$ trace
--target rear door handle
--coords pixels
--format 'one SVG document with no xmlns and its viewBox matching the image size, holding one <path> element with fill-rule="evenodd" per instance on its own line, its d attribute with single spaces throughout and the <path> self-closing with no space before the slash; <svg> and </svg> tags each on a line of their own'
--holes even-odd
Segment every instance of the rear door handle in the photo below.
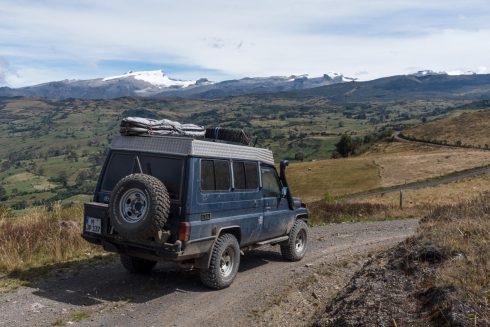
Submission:
<svg viewBox="0 0 490 327">
<path fill-rule="evenodd" d="M 265 209 L 266 211 L 270 211 L 271 209 L 271 207 L 270 206 L 266 206 Z"/>
</svg>

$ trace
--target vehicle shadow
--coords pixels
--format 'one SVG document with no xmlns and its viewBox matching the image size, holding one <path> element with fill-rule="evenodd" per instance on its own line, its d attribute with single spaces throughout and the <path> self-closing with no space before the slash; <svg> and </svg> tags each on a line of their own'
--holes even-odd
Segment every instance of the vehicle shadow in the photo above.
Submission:
<svg viewBox="0 0 490 327">
<path fill-rule="evenodd" d="M 113 256 L 109 263 L 94 263 L 92 259 L 79 263 L 75 269 L 65 264 L 56 265 L 52 267 L 52 271 L 47 278 L 35 278 L 46 268 L 34 268 L 27 273 L 16 277 L 27 281 L 30 287 L 35 289 L 33 294 L 54 301 L 84 307 L 97 305 L 106 302 L 119 302 L 142 303 L 176 293 L 196 293 L 213 291 L 201 284 L 198 271 L 193 269 L 185 269 L 173 263 L 159 263 L 152 273 L 145 275 L 130 274 L 120 264 L 117 256 Z M 239 273 L 243 273 L 247 271 L 270 263 L 283 260 L 279 252 L 268 250 L 254 250 L 241 257 Z"/>
</svg>

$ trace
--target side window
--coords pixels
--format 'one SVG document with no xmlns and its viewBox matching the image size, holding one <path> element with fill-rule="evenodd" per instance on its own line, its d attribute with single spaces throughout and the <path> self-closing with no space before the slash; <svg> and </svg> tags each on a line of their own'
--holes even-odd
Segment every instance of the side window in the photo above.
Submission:
<svg viewBox="0 0 490 327">
<path fill-rule="evenodd" d="M 242 162 L 233 162 L 233 167 L 234 185 L 235 189 L 237 189 L 241 190 L 246 189 L 246 185 L 245 172 L 244 163 Z"/>
<path fill-rule="evenodd" d="M 212 160 L 201 160 L 201 190 L 206 191 L 208 191 L 215 190 L 214 169 L 214 165 Z"/>
<path fill-rule="evenodd" d="M 258 188 L 259 184 L 257 162 L 246 162 L 234 161 L 233 163 L 234 185 L 235 189 L 240 190 L 253 190 Z"/>
<path fill-rule="evenodd" d="M 265 167 L 261 169 L 263 189 L 263 193 L 264 197 L 274 197 L 278 198 L 281 196 L 280 185 L 279 180 L 276 173 L 274 169 L 267 167 Z"/>
<path fill-rule="evenodd" d="M 226 191 L 231 188 L 230 167 L 229 161 L 223 160 L 204 160 L 204 158 L 201 162 L 201 190 L 206 191 Z"/>
<path fill-rule="evenodd" d="M 215 160 L 214 162 L 215 174 L 215 178 L 216 190 L 223 191 L 229 190 L 231 188 L 230 167 L 229 161 L 223 160 Z"/>
<path fill-rule="evenodd" d="M 246 188 L 249 189 L 256 189 L 259 187 L 258 170 L 258 166 L 256 162 L 245 162 L 244 164 L 245 168 L 246 184 Z"/>
</svg>

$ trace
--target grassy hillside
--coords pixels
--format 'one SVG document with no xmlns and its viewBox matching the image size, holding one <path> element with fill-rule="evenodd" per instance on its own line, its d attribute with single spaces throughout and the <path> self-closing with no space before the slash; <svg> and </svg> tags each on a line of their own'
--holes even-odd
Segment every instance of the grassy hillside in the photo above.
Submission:
<svg viewBox="0 0 490 327">
<path fill-rule="evenodd" d="M 474 146 L 484 148 L 490 148 L 490 135 L 488 132 L 490 129 L 490 108 L 475 112 L 464 112 L 458 115 L 451 116 L 446 118 L 438 119 L 408 130 L 404 131 L 403 134 L 420 140 L 434 141 L 447 144 Z"/>
<path fill-rule="evenodd" d="M 62 200 L 66 203 L 88 198 L 94 187 L 96 178 L 105 155 L 104 151 L 112 136 L 117 134 L 120 121 L 125 116 L 139 116 L 151 118 L 165 118 L 208 126 L 219 126 L 245 129 L 257 136 L 257 146 L 270 148 L 274 153 L 276 160 L 284 159 L 309 161 L 330 158 L 335 144 L 343 133 L 350 134 L 357 142 L 370 144 L 383 129 L 393 129 L 419 122 L 423 119 L 439 117 L 463 105 L 471 105 L 463 101 L 425 100 L 336 104 L 321 96 L 316 95 L 297 97 L 276 94 L 268 95 L 241 96 L 215 100 L 202 100 L 123 98 L 112 100 L 54 100 L 19 98 L 0 98 L 0 198 L 5 205 L 20 209 L 31 206 Z M 375 166 L 379 164 L 363 160 L 354 168 L 361 172 L 365 165 L 375 173 L 365 176 L 367 188 L 377 184 Z M 342 194 L 349 192 L 349 186 L 337 192 L 329 186 L 320 189 L 320 198 L 327 192 Z M 363 176 L 355 176 L 350 172 L 345 176 L 353 182 Z M 325 170 L 335 171 L 337 163 L 330 163 Z M 331 185 L 331 178 L 326 184 Z"/>
<path fill-rule="evenodd" d="M 448 174 L 453 172 L 486 165 L 490 162 L 490 152 L 470 149 L 455 149 L 424 145 L 393 142 L 377 144 L 368 152 L 358 157 L 343 159 L 335 159 L 298 163 L 291 165 L 288 170 L 288 178 L 295 195 L 301 196 L 305 200 L 309 202 L 331 197 L 360 192 L 381 187 L 386 187 L 423 180 Z"/>
</svg>

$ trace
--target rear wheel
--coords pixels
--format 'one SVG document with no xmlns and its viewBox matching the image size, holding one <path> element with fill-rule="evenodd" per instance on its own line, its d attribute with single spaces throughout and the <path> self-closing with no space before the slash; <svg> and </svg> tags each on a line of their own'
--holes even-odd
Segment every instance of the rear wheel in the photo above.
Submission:
<svg viewBox="0 0 490 327">
<path fill-rule="evenodd" d="M 120 258 L 122 264 L 128 271 L 132 273 L 145 274 L 150 272 L 154 268 L 157 263 L 156 261 L 149 260 L 141 258 L 129 256 L 127 255 L 121 254 Z"/>
<path fill-rule="evenodd" d="M 201 270 L 200 275 L 203 284 L 214 289 L 222 289 L 228 287 L 233 281 L 237 274 L 240 262 L 240 249 L 236 237 L 231 234 L 222 234 L 216 241 L 212 251 L 209 268 Z"/>
<path fill-rule="evenodd" d="M 290 232 L 288 241 L 280 245 L 281 251 L 283 258 L 289 261 L 297 261 L 301 260 L 304 256 L 306 252 L 307 248 L 308 232 L 308 228 L 306 224 L 303 220 L 296 220 L 294 225 Z"/>
</svg>

